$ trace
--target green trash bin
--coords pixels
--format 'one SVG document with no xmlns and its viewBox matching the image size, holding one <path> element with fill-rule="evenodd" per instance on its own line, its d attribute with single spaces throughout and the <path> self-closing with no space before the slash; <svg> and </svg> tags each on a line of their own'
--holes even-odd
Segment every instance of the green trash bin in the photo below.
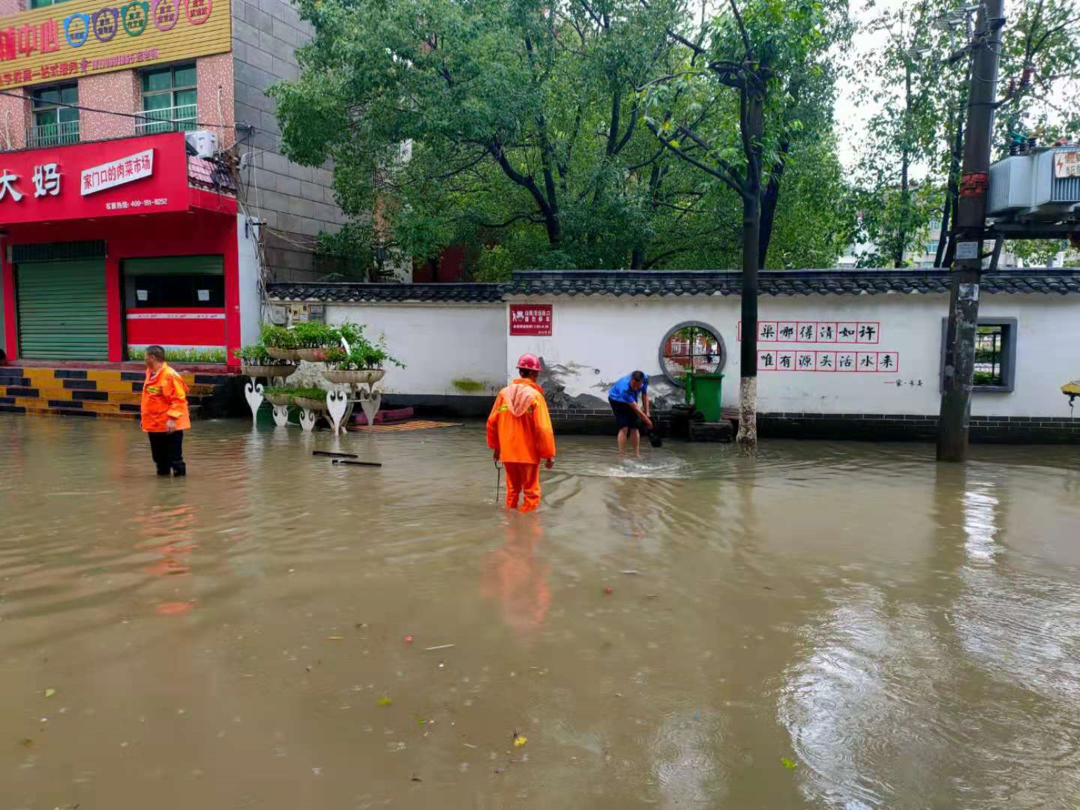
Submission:
<svg viewBox="0 0 1080 810">
<path fill-rule="evenodd" d="M 696 373 L 691 371 L 686 374 L 686 395 L 687 403 L 702 414 L 706 422 L 721 422 L 722 416 L 721 395 L 723 374 Z"/>
</svg>

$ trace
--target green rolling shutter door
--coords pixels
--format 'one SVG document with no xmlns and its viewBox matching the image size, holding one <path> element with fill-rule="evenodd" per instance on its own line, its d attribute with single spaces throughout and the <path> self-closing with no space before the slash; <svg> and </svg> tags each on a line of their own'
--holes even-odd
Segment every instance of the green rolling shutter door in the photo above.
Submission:
<svg viewBox="0 0 1080 810">
<path fill-rule="evenodd" d="M 108 360 L 107 312 L 104 262 L 100 259 L 19 264 L 17 268 L 17 284 L 19 355 L 25 359 L 68 360 Z"/>
</svg>

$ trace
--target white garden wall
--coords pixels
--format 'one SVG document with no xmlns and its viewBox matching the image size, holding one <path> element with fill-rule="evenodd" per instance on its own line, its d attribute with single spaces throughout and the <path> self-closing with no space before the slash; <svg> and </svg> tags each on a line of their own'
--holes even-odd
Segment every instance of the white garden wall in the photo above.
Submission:
<svg viewBox="0 0 1080 810">
<path fill-rule="evenodd" d="M 390 353 L 406 365 L 405 369 L 389 368 L 383 387 L 387 393 L 411 395 L 494 395 L 505 384 L 506 342 L 506 307 L 502 304 L 461 304 L 387 303 L 341 304 L 329 303 L 326 309 L 326 322 L 335 326 L 347 321 L 366 326 L 366 335 L 373 339 L 385 336 Z"/>
<path fill-rule="evenodd" d="M 761 299 L 759 320 L 763 323 L 869 324 L 876 328 L 876 343 L 840 345 L 836 343 L 784 341 L 760 342 L 759 350 L 813 355 L 816 364 L 825 352 L 875 353 L 875 362 L 882 363 L 886 354 L 899 367 L 889 371 L 760 371 L 758 411 L 772 413 L 871 413 L 936 415 L 939 411 L 942 320 L 949 308 L 946 295 L 889 293 L 857 296 L 817 295 Z M 553 304 L 552 337 L 507 337 L 505 371 L 508 375 L 521 352 L 539 354 L 570 397 L 592 396 L 604 401 L 610 384 L 637 367 L 655 376 L 652 387 L 659 395 L 682 396 L 661 381 L 658 351 L 666 332 L 680 322 L 695 320 L 713 326 L 726 344 L 728 356 L 723 400 L 726 407 L 737 406 L 740 344 L 737 338 L 740 300 L 734 296 L 646 298 L 600 296 L 581 298 L 531 296 L 514 302 Z M 1080 375 L 1080 304 L 1074 296 L 1014 295 L 984 296 L 980 316 L 1017 319 L 1015 392 L 975 394 L 972 415 L 1033 416 L 1069 416 L 1068 402 L 1059 387 Z"/>
</svg>

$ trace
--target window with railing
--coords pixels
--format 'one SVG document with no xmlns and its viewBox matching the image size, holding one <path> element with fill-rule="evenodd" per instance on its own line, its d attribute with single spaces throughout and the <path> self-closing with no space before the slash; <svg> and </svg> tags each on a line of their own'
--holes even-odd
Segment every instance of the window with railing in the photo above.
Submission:
<svg viewBox="0 0 1080 810">
<path fill-rule="evenodd" d="M 27 133 L 27 148 L 33 148 L 71 144 L 79 142 L 79 110 L 73 105 L 78 105 L 78 85 L 69 85 L 36 89 L 31 93 L 32 115 L 32 124 Z"/>
<path fill-rule="evenodd" d="M 31 10 L 46 7 L 68 1 L 66 0 L 31 0 L 30 5 Z"/>
<path fill-rule="evenodd" d="M 1016 359 L 1018 328 L 1016 319 L 983 317 L 978 320 L 975 338 L 973 393 L 1009 393 L 1015 390 L 1016 370 Z M 942 385 L 944 380 L 945 364 L 945 342 L 947 338 L 947 319 L 942 320 Z"/>
<path fill-rule="evenodd" d="M 999 325 L 990 325 L 977 327 L 975 346 L 975 359 L 974 386 L 1003 386 L 1003 357 L 1006 327 Z"/>
<path fill-rule="evenodd" d="M 187 131 L 196 129 L 197 113 L 196 69 L 193 63 L 143 71 L 142 76 L 143 106 L 143 118 L 136 123 L 137 134 L 153 134 L 162 132 Z"/>
</svg>

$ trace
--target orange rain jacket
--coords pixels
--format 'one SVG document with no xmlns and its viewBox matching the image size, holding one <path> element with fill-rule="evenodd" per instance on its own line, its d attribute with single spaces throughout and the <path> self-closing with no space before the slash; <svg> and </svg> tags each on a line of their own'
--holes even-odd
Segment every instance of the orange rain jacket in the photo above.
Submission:
<svg viewBox="0 0 1080 810">
<path fill-rule="evenodd" d="M 487 422 L 487 443 L 491 449 L 500 451 L 500 460 L 505 463 L 539 464 L 542 459 L 554 458 L 556 454 L 554 433 L 547 405 L 541 388 L 534 381 L 523 378 L 519 378 L 500 391 Z"/>
<path fill-rule="evenodd" d="M 156 374 L 148 369 L 142 392 L 141 409 L 142 427 L 145 432 L 166 432 L 168 419 L 176 419 L 176 430 L 185 430 L 191 427 L 187 397 L 187 386 L 180 374 L 165 363 Z"/>
</svg>

